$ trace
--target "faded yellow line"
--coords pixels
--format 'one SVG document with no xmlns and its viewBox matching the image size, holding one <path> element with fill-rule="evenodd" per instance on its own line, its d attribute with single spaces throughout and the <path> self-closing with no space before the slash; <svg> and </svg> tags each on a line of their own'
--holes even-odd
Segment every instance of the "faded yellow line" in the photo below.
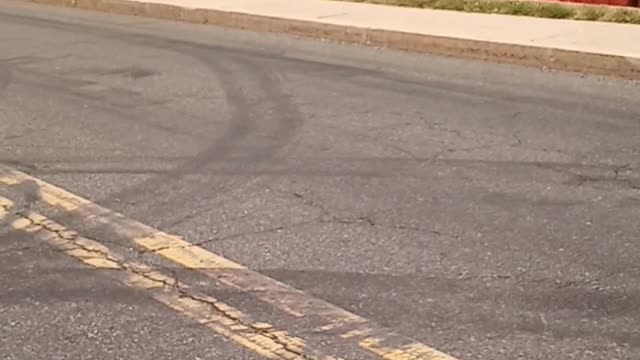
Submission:
<svg viewBox="0 0 640 360">
<path fill-rule="evenodd" d="M 385 359 L 394 360 L 407 360 L 430 359 L 434 359 L 442 360 L 451 359 L 451 357 L 433 349 L 419 344 L 412 344 L 397 348 L 386 347 L 380 343 L 385 339 L 377 338 L 366 338 L 359 342 L 360 346 L 380 356 Z"/>
<path fill-rule="evenodd" d="M 272 359 L 301 360 L 315 359 L 328 360 L 340 360 L 327 356 L 311 356 L 305 352 L 306 344 L 303 339 L 290 336 L 287 332 L 275 329 L 271 324 L 252 322 L 240 311 L 210 296 L 197 294 L 187 285 L 178 282 L 173 278 L 134 261 L 125 261 L 111 250 L 103 245 L 92 240 L 85 238 L 36 212 L 29 211 L 23 214 L 16 214 L 16 219 L 10 224 L 14 229 L 32 234 L 65 253 L 96 269 L 113 270 L 109 274 L 128 286 L 147 291 L 157 301 L 211 329 L 218 334 L 232 340 L 238 344 L 263 356 Z M 10 200 L 0 197 L 0 205 L 11 204 Z"/>
<path fill-rule="evenodd" d="M 166 258 L 187 268 L 201 271 L 226 285 L 251 294 L 257 298 L 297 317 L 313 316 L 321 318 L 327 323 L 315 330 L 319 332 L 330 332 L 355 343 L 362 348 L 386 360 L 456 360 L 452 356 L 398 334 L 388 329 L 380 327 L 366 319 L 311 296 L 266 276 L 250 270 L 243 266 L 206 250 L 179 237 L 162 232 L 116 213 L 60 188 L 15 170 L 7 170 L 0 177 L 0 182 L 9 185 L 28 181 L 36 183 L 39 187 L 41 199 L 50 205 L 109 226 L 120 236 L 130 239 L 143 249 Z"/>
</svg>

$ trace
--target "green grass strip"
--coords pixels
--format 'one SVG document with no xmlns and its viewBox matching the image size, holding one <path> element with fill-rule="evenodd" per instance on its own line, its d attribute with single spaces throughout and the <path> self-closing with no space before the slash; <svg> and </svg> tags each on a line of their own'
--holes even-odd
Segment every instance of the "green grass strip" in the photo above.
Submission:
<svg viewBox="0 0 640 360">
<path fill-rule="evenodd" d="M 543 18 L 580 20 L 636 24 L 640 24 L 640 10 L 632 8 L 601 6 L 567 5 L 557 3 L 501 0 L 338 0 L 345 1 L 408 7 L 480 13 L 538 17 Z"/>
</svg>

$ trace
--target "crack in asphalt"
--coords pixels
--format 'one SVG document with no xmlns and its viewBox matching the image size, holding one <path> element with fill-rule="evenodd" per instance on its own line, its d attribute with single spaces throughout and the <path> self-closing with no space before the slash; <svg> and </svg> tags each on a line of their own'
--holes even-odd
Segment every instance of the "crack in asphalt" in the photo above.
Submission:
<svg viewBox="0 0 640 360">
<path fill-rule="evenodd" d="M 136 251 L 138 258 L 148 254 L 154 254 L 173 249 L 184 249 L 194 247 L 200 247 L 211 243 L 240 238 L 244 236 L 257 235 L 275 233 L 305 225 L 318 224 L 337 224 L 385 228 L 393 230 L 405 230 L 423 233 L 429 233 L 438 236 L 447 237 L 456 240 L 461 240 L 461 235 L 445 233 L 438 230 L 428 229 L 417 225 L 397 224 L 388 224 L 377 222 L 371 215 L 364 215 L 353 217 L 335 215 L 322 203 L 296 191 L 288 191 L 276 189 L 267 185 L 267 190 L 282 194 L 288 195 L 301 200 L 304 205 L 319 209 L 322 212 L 322 216 L 307 220 L 291 224 L 283 224 L 263 229 L 249 231 L 245 231 L 224 236 L 219 236 L 191 243 L 187 245 L 174 246 L 170 245 L 152 249 L 137 249 L 133 246 L 129 246 L 113 241 L 90 239 L 98 243 L 103 243 L 107 242 L 129 250 Z M 24 217 L 24 213 L 15 210 L 14 214 Z M 141 237 L 151 236 L 155 233 L 151 233 Z"/>
<path fill-rule="evenodd" d="M 270 328 L 260 327 L 253 323 L 247 322 L 240 317 L 223 309 L 217 301 L 198 296 L 187 291 L 179 284 L 181 284 L 178 278 L 177 272 L 173 272 L 175 287 L 181 297 L 185 297 L 198 302 L 209 306 L 227 318 L 242 326 L 252 330 L 253 332 L 267 337 L 282 347 L 286 351 L 294 354 L 304 359 L 315 359 L 309 356 L 302 351 L 294 348 L 277 334 L 273 333 Z"/>
<path fill-rule="evenodd" d="M 316 200 L 310 199 L 305 195 L 300 192 L 294 191 L 289 191 L 277 189 L 267 184 L 266 187 L 267 191 L 268 191 L 294 197 L 301 200 L 304 205 L 320 210 L 325 216 L 331 216 L 331 211 L 325 206 L 321 203 Z"/>
<path fill-rule="evenodd" d="M 581 186 L 587 183 L 593 182 L 598 183 L 607 182 L 620 184 L 632 190 L 640 190 L 640 180 L 637 184 L 631 179 L 621 177 L 621 172 L 630 169 L 632 166 L 632 164 L 626 164 L 621 166 L 616 167 L 611 170 L 613 173 L 613 177 L 601 176 L 593 176 L 582 174 L 577 174 L 570 171 L 566 171 L 567 174 L 574 177 L 577 182 L 576 186 Z"/>
<path fill-rule="evenodd" d="M 279 230 L 304 224 L 308 224 L 316 222 L 327 224 L 335 223 L 349 225 L 364 225 L 374 227 L 382 227 L 397 230 L 407 230 L 424 233 L 430 233 L 438 236 L 449 237 L 456 240 L 460 240 L 462 236 L 455 234 L 450 234 L 437 230 L 429 229 L 415 225 L 397 224 L 386 224 L 375 221 L 371 215 L 363 215 L 355 217 L 338 216 L 332 213 L 328 208 L 318 201 L 310 198 L 297 191 L 288 191 L 275 189 L 269 186 L 267 190 L 283 194 L 289 195 L 302 200 L 303 204 L 321 210 L 324 216 L 316 220 L 312 220 L 299 223 L 292 226 L 283 227 Z"/>
<path fill-rule="evenodd" d="M 516 141 L 516 143 L 511 145 L 513 147 L 518 147 L 522 145 L 523 143 L 522 139 L 519 137 L 518 133 L 513 133 L 512 136 Z"/>
<path fill-rule="evenodd" d="M 17 211 L 12 214 L 30 222 L 30 226 L 36 226 L 35 234 L 43 230 L 53 233 L 59 238 L 71 242 L 76 248 L 56 249 L 59 252 L 66 252 L 70 250 L 74 250 L 79 249 L 90 253 L 94 253 L 100 255 L 95 258 L 103 258 L 116 264 L 120 265 L 120 261 L 111 257 L 108 253 L 95 249 L 90 248 L 83 246 L 77 242 L 79 235 L 77 232 L 67 229 L 61 226 L 51 226 L 55 223 L 49 220 L 43 221 L 36 221 L 28 215 L 30 214 L 19 211 Z"/>
<path fill-rule="evenodd" d="M 514 140 L 513 142 L 485 144 L 464 148 L 456 149 L 458 148 L 448 148 L 440 151 L 430 158 L 433 160 L 447 160 L 441 156 L 447 153 L 451 154 L 456 153 L 468 153 L 473 151 L 504 147 L 515 148 L 526 150 L 543 152 L 544 153 L 552 153 L 573 156 L 570 152 L 557 149 L 551 149 L 544 147 L 540 147 L 525 145 L 524 141 L 517 131 L 509 136 Z M 461 138 L 464 138 L 460 133 L 456 134 Z"/>
<path fill-rule="evenodd" d="M 358 225 L 374 227 L 386 228 L 394 230 L 407 230 L 422 233 L 430 233 L 437 236 L 448 237 L 456 240 L 460 240 L 462 236 L 455 234 L 443 233 L 442 231 L 424 228 L 416 225 L 398 224 L 388 224 L 376 222 L 371 216 L 362 216 L 353 218 L 343 217 L 334 217 L 329 220 L 321 220 L 320 223 L 335 223 L 351 225 Z"/>
<path fill-rule="evenodd" d="M 140 255 L 156 253 L 172 249 L 181 249 L 195 247 L 199 247 L 210 243 L 224 241 L 250 235 L 257 235 L 277 232 L 316 222 L 316 220 L 310 220 L 306 221 L 303 221 L 287 225 L 280 225 L 264 229 L 251 231 L 246 231 L 223 236 L 211 238 L 196 242 L 192 242 L 187 245 L 179 246 L 165 246 L 153 249 L 144 250 L 139 250 Z"/>
<path fill-rule="evenodd" d="M 250 231 L 246 231 L 229 235 L 211 238 L 205 240 L 189 243 L 188 245 L 180 246 L 164 246 L 153 249 L 145 249 L 139 250 L 140 255 L 150 254 L 154 254 L 159 252 L 168 250 L 173 249 L 184 249 L 192 247 L 202 246 L 210 243 L 215 242 L 233 239 L 248 235 L 252 235 L 267 234 L 273 232 L 277 232 L 289 227 L 284 225 L 274 227 L 270 228 L 261 230 Z M 305 222 L 299 223 L 290 226 L 297 226 L 306 223 L 310 223 L 310 220 Z"/>
<path fill-rule="evenodd" d="M 545 164 L 537 163 L 537 167 L 570 177 L 570 178 L 565 184 L 579 187 L 589 183 L 613 183 L 632 190 L 640 190 L 640 179 L 632 179 L 622 177 L 622 172 L 626 170 L 630 171 L 634 170 L 636 165 L 632 164 L 627 164 L 608 167 L 601 167 L 603 171 L 610 171 L 612 175 L 591 175 L 577 172 L 569 168 L 563 168 L 562 164 Z"/>
</svg>

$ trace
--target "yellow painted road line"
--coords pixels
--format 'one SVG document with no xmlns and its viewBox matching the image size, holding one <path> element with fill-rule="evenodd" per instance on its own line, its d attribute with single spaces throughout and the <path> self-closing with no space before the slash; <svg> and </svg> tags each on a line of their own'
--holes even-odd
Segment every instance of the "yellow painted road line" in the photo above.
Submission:
<svg viewBox="0 0 640 360">
<path fill-rule="evenodd" d="M 242 312 L 210 296 L 197 294 L 188 285 L 180 283 L 175 279 L 139 263 L 124 260 L 108 248 L 97 242 L 83 237 L 77 233 L 33 211 L 13 214 L 17 217 L 10 225 L 16 230 L 34 234 L 39 239 L 94 268 L 104 270 L 113 270 L 108 273 L 129 287 L 145 290 L 153 299 L 190 318 L 244 347 L 270 359 L 301 360 L 317 359 L 322 360 L 341 360 L 332 357 L 310 354 L 303 339 L 292 337 L 287 332 L 275 329 L 271 324 L 252 322 Z M 10 200 L 0 197 L 0 205 L 10 204 Z"/>
<path fill-rule="evenodd" d="M 2 172 L 0 168 L 0 184 L 13 185 L 28 181 L 38 185 L 40 198 L 50 205 L 109 226 L 120 236 L 129 239 L 145 250 L 163 257 L 190 269 L 195 269 L 229 286 L 245 292 L 290 314 L 299 317 L 311 316 L 322 319 L 325 324 L 317 328 L 316 332 L 329 332 L 356 343 L 362 348 L 386 360 L 456 360 L 453 357 L 428 346 L 376 325 L 366 319 L 333 305 L 308 295 L 298 290 L 206 250 L 179 237 L 165 233 L 107 209 L 58 187 L 18 171 L 9 169 Z"/>
<path fill-rule="evenodd" d="M 10 209 L 13 207 L 13 203 L 11 200 L 1 197 L 0 198 L 0 220 L 4 219 L 9 213 Z"/>
</svg>

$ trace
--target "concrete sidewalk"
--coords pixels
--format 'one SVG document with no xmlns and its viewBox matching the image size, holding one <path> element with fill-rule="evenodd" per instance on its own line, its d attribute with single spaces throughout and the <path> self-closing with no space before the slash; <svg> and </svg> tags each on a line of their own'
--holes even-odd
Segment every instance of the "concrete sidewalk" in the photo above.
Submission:
<svg viewBox="0 0 640 360">
<path fill-rule="evenodd" d="M 322 0 L 156 0 L 152 2 L 198 9 L 211 9 L 256 15 L 353 27 L 389 30 L 393 31 L 481 41 L 559 49 L 636 58 L 640 59 L 640 26 L 636 25 L 536 18 L 520 16 L 496 15 L 398 7 Z"/>
<path fill-rule="evenodd" d="M 268 31 L 405 50 L 504 61 L 555 69 L 596 73 L 638 79 L 640 75 L 640 26 L 636 25 L 536 18 L 408 8 L 323 0 L 156 0 L 145 2 L 122 0 L 34 0 L 35 2 L 61 5 L 113 12 L 236 27 L 257 31 Z"/>
</svg>

